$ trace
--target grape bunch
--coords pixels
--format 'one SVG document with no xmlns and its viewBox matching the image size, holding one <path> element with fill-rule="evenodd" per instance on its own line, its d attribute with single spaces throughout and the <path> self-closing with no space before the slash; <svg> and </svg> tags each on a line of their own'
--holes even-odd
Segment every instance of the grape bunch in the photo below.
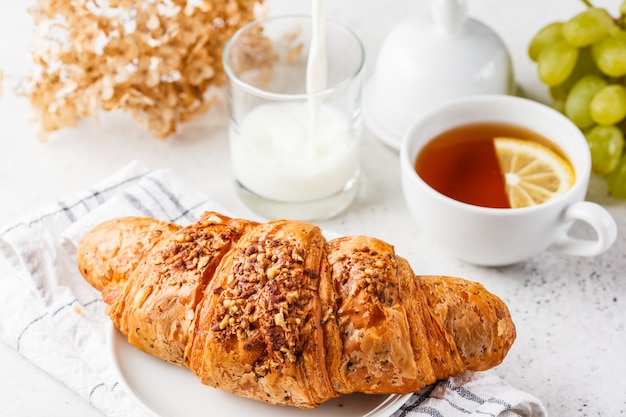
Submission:
<svg viewBox="0 0 626 417">
<path fill-rule="evenodd" d="M 622 2 L 618 17 L 614 18 L 604 9 L 595 7 L 585 0 L 587 8 L 567 21 L 551 23 L 539 30 L 532 39 L 528 48 L 529 57 L 536 62 L 539 79 L 550 88 L 554 107 L 562 112 L 584 132 L 590 149 L 593 173 L 605 177 L 608 190 L 614 198 L 626 199 L 626 148 L 625 144 L 626 124 L 626 0 Z"/>
</svg>

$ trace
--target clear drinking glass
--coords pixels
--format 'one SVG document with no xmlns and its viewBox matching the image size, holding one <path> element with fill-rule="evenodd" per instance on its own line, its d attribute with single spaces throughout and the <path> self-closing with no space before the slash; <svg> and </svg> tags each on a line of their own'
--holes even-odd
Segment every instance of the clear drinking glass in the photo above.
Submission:
<svg viewBox="0 0 626 417">
<path fill-rule="evenodd" d="M 362 43 L 352 31 L 338 24 L 323 22 L 323 39 L 312 35 L 321 32 L 310 16 L 280 16 L 255 21 L 241 28 L 226 45 L 223 58 L 227 81 L 227 97 L 230 117 L 229 132 L 231 158 L 238 195 L 251 209 L 268 218 L 287 218 L 303 220 L 318 220 L 332 217 L 348 207 L 356 195 L 359 175 L 359 145 L 362 131 L 361 96 L 365 56 Z M 309 55 L 310 49 L 316 50 L 325 44 L 326 54 Z"/>
</svg>

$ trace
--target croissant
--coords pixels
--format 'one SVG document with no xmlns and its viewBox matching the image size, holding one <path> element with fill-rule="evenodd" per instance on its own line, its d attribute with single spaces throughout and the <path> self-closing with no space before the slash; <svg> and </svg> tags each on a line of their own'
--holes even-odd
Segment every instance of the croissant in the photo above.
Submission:
<svg viewBox="0 0 626 417">
<path fill-rule="evenodd" d="M 393 246 L 380 240 L 362 236 L 344 237 L 327 241 L 318 227 L 304 222 L 281 220 L 259 223 L 206 212 L 196 222 L 185 227 L 148 218 L 128 217 L 105 222 L 86 234 L 77 251 L 78 270 L 91 285 L 102 292 L 108 316 L 131 344 L 151 355 L 191 370 L 204 384 L 267 403 L 313 409 L 328 399 L 354 392 L 375 394 L 410 393 L 442 379 L 471 370 L 486 370 L 501 363 L 515 339 L 515 328 L 505 303 L 477 283 L 453 277 L 416 276 L 406 260 L 395 254 Z"/>
</svg>

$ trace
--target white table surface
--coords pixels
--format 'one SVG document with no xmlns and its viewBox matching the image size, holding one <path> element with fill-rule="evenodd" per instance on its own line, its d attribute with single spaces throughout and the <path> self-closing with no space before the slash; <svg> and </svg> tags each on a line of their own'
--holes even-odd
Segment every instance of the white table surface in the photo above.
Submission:
<svg viewBox="0 0 626 417">
<path fill-rule="evenodd" d="M 340 233 L 373 235 L 395 244 L 398 253 L 410 260 L 417 273 L 452 274 L 481 282 L 507 302 L 518 329 L 518 338 L 508 357 L 494 372 L 516 387 L 539 396 L 552 416 L 616 416 L 626 413 L 626 202 L 608 199 L 602 180 L 593 179 L 588 198 L 604 205 L 615 215 L 620 231 L 615 246 L 604 255 L 591 259 L 545 253 L 521 264 L 505 268 L 479 268 L 454 260 L 428 242 L 411 220 L 400 191 L 398 156 L 366 130 L 363 141 L 363 179 L 357 199 L 347 212 L 320 225 Z M 178 136 L 165 141 L 153 138 L 124 114 L 104 114 L 97 120 L 85 120 L 76 127 L 53 134 L 46 144 L 38 141 L 30 121 L 31 111 L 28 101 L 12 92 L 14 85 L 32 69 L 28 54 L 32 39 L 32 21 L 26 10 L 34 0 L 22 1 L 2 0 L 0 11 L 0 71 L 4 72 L 3 91 L 0 101 L 0 225 L 4 225 L 59 198 L 85 188 L 137 158 L 152 168 L 173 167 L 179 175 L 241 216 L 255 216 L 238 201 L 234 191 L 228 154 L 226 113 L 224 103 L 182 127 Z M 540 27 L 554 20 L 564 20 L 584 7 L 579 0 L 470 0 L 470 14 L 494 27 L 510 49 L 518 83 L 532 99 L 547 101 L 547 92 L 535 76 L 535 68 L 526 55 L 527 42 Z M 102 416 L 81 398 L 24 359 L 11 346 L 0 344 L 0 416 Z M 341 0 L 327 3 L 327 14 L 334 20 L 348 24 L 360 35 L 366 47 L 371 71 L 378 47 L 389 29 L 408 14 L 427 6 L 422 2 L 407 0 Z M 310 2 L 301 0 L 269 0 L 271 13 L 308 12 Z M 594 0 L 595 4 L 617 11 L 620 0 Z"/>
</svg>

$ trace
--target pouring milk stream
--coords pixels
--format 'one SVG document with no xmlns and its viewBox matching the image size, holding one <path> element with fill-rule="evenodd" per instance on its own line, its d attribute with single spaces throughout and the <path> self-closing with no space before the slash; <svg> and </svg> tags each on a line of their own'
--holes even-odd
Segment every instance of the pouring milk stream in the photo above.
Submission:
<svg viewBox="0 0 626 417">
<path fill-rule="evenodd" d="M 328 104 L 323 102 L 325 91 L 327 87 L 327 62 L 324 23 L 325 0 L 313 0 L 312 18 L 313 22 L 312 40 L 307 63 L 306 87 L 308 99 L 303 102 L 278 102 L 260 105 L 250 112 L 242 123 L 240 134 L 244 148 L 234 159 L 234 168 L 240 182 L 253 193 L 278 201 L 293 202 L 305 202 L 323 199 L 341 191 L 344 186 L 355 174 L 358 164 L 358 148 L 346 121 Z"/>
<path fill-rule="evenodd" d="M 325 42 L 324 20 L 325 12 L 325 0 L 313 0 L 312 15 L 313 22 L 312 31 L 312 39 L 307 62 L 306 81 L 306 90 L 309 97 L 308 101 L 309 111 L 309 153 L 308 157 L 315 159 L 316 147 L 316 127 L 321 104 L 321 98 L 315 94 L 323 91 L 327 86 L 327 62 Z"/>
</svg>

